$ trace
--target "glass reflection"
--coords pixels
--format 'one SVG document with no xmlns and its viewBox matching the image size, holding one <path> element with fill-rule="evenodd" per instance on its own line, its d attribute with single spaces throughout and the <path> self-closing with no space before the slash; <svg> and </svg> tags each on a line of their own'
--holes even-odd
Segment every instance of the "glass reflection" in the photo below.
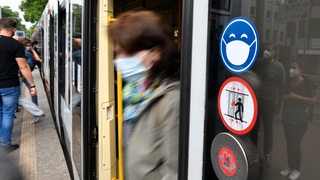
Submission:
<svg viewBox="0 0 320 180">
<path fill-rule="evenodd" d="M 82 26 L 81 22 L 82 18 L 82 1 L 77 0 L 72 3 L 72 28 L 71 26 L 72 32 L 72 50 L 71 54 L 72 60 L 72 103 L 72 123 L 73 129 L 72 127 L 73 132 L 72 137 L 73 135 L 72 142 L 72 155 L 80 180 L 81 178 L 81 169 L 82 165 L 81 158 L 81 144 L 82 140 L 81 129 L 81 95 L 82 83 L 81 60 L 82 48 L 81 50 L 82 42 Z"/>
<path fill-rule="evenodd" d="M 212 140 L 217 133 L 227 131 L 223 125 L 217 111 L 211 109 L 217 109 L 217 98 L 219 89 L 223 81 L 232 76 L 239 76 L 229 72 L 223 65 L 219 53 L 219 40 L 223 29 L 227 22 L 235 17 L 242 16 L 249 18 L 254 23 L 258 30 L 260 43 L 260 51 L 259 56 L 253 67 L 246 73 L 239 75 L 248 81 L 257 95 L 259 116 L 255 127 L 248 135 L 256 145 L 260 155 L 260 165 L 259 180 L 278 179 L 318 179 L 320 173 L 317 169 L 317 165 L 320 160 L 320 144 L 317 139 L 320 135 L 320 110 L 319 106 L 320 86 L 320 13 L 320 0 L 264 0 L 228 1 L 222 0 L 220 1 L 212 1 L 210 7 L 210 27 L 209 31 L 210 39 L 209 70 L 206 117 L 208 118 L 206 126 L 207 132 L 206 149 L 210 147 Z M 205 165 L 205 179 L 211 179 L 215 176 L 209 161 Z M 205 156 L 209 157 L 209 151 Z M 212 119 L 217 119 L 213 123 Z"/>
</svg>

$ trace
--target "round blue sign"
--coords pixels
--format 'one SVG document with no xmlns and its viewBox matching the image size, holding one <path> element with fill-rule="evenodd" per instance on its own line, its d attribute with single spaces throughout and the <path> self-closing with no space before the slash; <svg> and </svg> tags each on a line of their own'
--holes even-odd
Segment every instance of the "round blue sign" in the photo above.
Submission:
<svg viewBox="0 0 320 180">
<path fill-rule="evenodd" d="M 258 54 L 258 47 L 259 43 L 257 30 L 252 22 L 248 19 L 244 17 L 236 17 L 238 18 L 231 19 L 226 26 L 225 26 L 220 39 L 220 54 L 223 62 L 229 71 L 236 74 L 240 74 L 249 70 L 254 63 Z"/>
</svg>

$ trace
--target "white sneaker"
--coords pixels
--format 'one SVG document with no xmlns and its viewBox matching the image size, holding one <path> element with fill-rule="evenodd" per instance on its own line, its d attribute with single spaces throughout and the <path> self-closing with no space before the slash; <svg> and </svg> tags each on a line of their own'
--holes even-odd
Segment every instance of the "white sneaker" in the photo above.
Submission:
<svg viewBox="0 0 320 180">
<path fill-rule="evenodd" d="M 40 121 L 40 117 L 32 117 L 34 118 L 30 120 L 30 124 L 34 124 Z"/>
<path fill-rule="evenodd" d="M 282 176 L 287 176 L 291 173 L 291 169 L 288 167 L 288 168 L 281 170 L 280 173 Z"/>
<path fill-rule="evenodd" d="M 296 170 L 294 170 L 290 173 L 289 178 L 291 180 L 295 180 L 299 178 L 300 176 L 300 171 Z"/>
</svg>

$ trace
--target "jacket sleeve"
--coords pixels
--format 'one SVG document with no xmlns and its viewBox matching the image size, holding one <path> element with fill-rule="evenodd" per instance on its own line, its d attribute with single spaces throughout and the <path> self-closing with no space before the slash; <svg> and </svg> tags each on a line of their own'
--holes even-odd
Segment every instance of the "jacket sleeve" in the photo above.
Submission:
<svg viewBox="0 0 320 180">
<path fill-rule="evenodd" d="M 177 179 L 178 169 L 178 159 L 179 137 L 179 115 L 180 117 L 179 109 L 179 105 L 180 101 L 179 99 L 180 95 L 178 90 L 173 92 L 169 93 L 164 97 L 163 102 L 161 102 L 161 109 L 160 107 L 161 117 L 160 115 L 162 129 L 161 133 L 162 137 L 162 145 L 161 152 L 163 159 L 164 166 L 163 171 L 164 176 L 160 180 L 172 180 Z"/>
</svg>

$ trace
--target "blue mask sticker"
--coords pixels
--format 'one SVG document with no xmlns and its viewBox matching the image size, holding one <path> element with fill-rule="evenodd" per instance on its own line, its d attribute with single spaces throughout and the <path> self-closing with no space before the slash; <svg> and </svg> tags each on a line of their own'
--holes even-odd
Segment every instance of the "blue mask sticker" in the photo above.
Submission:
<svg viewBox="0 0 320 180">
<path fill-rule="evenodd" d="M 229 71 L 236 74 L 240 74 L 245 72 L 251 68 L 255 61 L 258 53 L 258 47 L 259 43 L 257 30 L 252 22 L 248 19 L 244 17 L 238 17 L 229 21 L 225 27 L 222 33 L 220 40 L 220 53 L 223 63 Z"/>
</svg>

